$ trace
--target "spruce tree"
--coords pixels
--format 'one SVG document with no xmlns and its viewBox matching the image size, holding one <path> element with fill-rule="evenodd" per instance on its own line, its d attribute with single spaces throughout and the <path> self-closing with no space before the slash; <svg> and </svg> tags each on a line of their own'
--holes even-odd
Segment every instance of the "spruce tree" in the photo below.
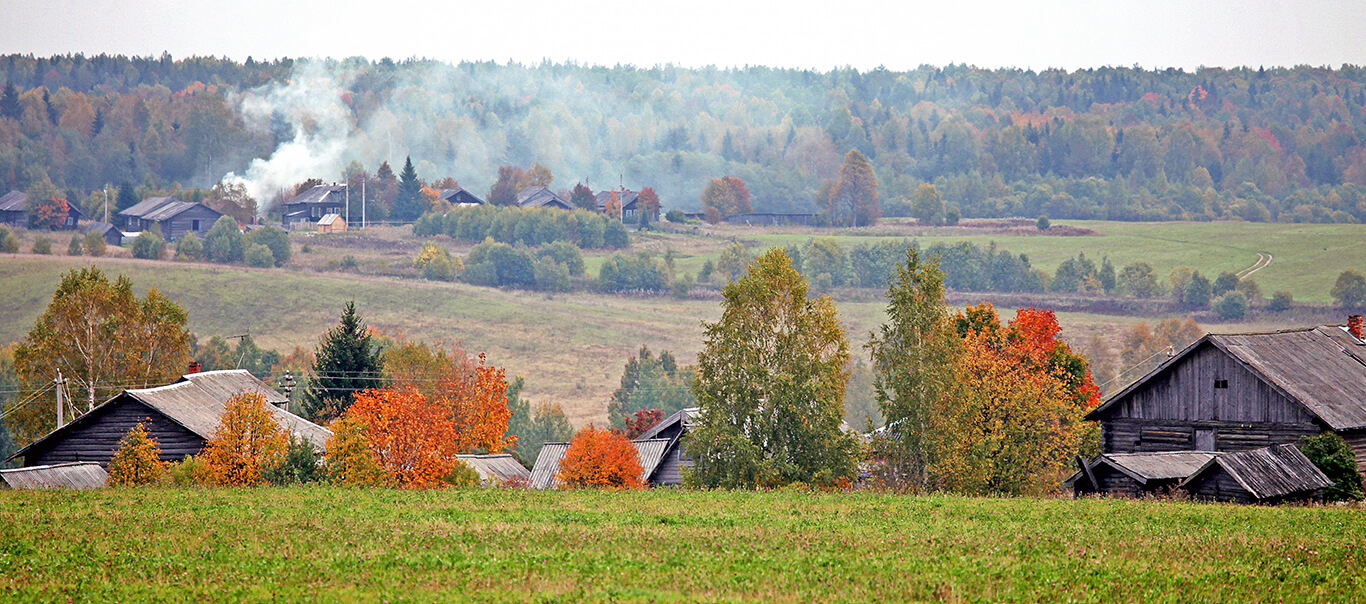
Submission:
<svg viewBox="0 0 1366 604">
<path fill-rule="evenodd" d="M 139 202 L 135 191 L 132 184 L 125 181 L 120 186 L 117 193 L 115 207 L 117 211 L 123 211 L 135 205 Z"/>
<path fill-rule="evenodd" d="M 19 100 L 19 94 L 11 82 L 7 82 L 2 95 L 0 95 L 0 116 L 6 117 L 17 120 L 22 116 L 22 107 Z"/>
<path fill-rule="evenodd" d="M 347 303 L 339 323 L 324 336 L 315 355 L 314 378 L 305 398 L 305 410 L 310 419 L 321 424 L 337 417 L 351 407 L 357 391 L 384 386 L 382 376 L 382 352 L 369 333 L 362 319 L 356 314 L 354 301 Z"/>
<path fill-rule="evenodd" d="M 410 158 L 405 159 L 405 164 L 400 174 L 394 210 L 395 218 L 402 220 L 415 220 L 421 216 L 425 209 L 421 197 L 422 185 L 419 180 Z"/>
</svg>

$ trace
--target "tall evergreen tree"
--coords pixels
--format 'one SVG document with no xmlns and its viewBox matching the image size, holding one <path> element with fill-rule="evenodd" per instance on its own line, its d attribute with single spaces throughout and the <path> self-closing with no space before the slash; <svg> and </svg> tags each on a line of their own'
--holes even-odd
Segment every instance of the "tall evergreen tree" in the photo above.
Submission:
<svg viewBox="0 0 1366 604">
<path fill-rule="evenodd" d="M 0 116 L 6 117 L 17 120 L 22 116 L 22 107 L 19 100 L 19 95 L 16 89 L 11 82 L 7 82 L 2 95 L 0 95 Z"/>
<path fill-rule="evenodd" d="M 356 314 L 354 301 L 347 303 L 339 323 L 324 336 L 319 345 L 315 357 L 313 382 L 306 395 L 304 403 L 306 414 L 315 422 L 326 422 L 339 416 L 347 410 L 355 400 L 355 393 L 362 390 L 383 387 L 382 369 L 382 350 L 372 339 L 363 320 Z"/>
<path fill-rule="evenodd" d="M 120 186 L 117 193 L 115 206 L 116 212 L 126 210 L 139 202 L 135 190 L 131 183 L 125 181 Z"/>
<path fill-rule="evenodd" d="M 426 208 L 421 196 L 422 185 L 412 164 L 409 156 L 399 176 L 398 188 L 394 208 L 394 217 L 399 220 L 415 220 L 423 214 Z"/>
</svg>

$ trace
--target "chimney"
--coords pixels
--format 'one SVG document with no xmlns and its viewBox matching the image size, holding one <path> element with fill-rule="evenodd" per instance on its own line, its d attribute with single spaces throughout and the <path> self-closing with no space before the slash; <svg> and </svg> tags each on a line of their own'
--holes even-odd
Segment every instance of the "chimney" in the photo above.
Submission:
<svg viewBox="0 0 1366 604">
<path fill-rule="evenodd" d="M 201 372 L 202 366 L 200 362 L 196 361 L 191 361 L 187 368 L 187 374 L 195 374 Z"/>
<path fill-rule="evenodd" d="M 1350 315 L 1348 318 L 1348 331 L 1351 335 L 1361 341 L 1366 335 L 1366 323 L 1363 319 L 1363 315 Z"/>
</svg>

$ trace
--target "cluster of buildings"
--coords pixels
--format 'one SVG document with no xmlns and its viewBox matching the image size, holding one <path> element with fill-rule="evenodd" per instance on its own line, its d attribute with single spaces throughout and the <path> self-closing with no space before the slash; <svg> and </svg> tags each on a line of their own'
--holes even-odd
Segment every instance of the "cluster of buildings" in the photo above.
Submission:
<svg viewBox="0 0 1366 604">
<path fill-rule="evenodd" d="M 174 240 L 191 233 L 202 238 L 223 214 L 201 203 L 185 202 L 175 198 L 161 196 L 148 198 L 108 218 L 113 222 L 95 221 L 86 223 L 84 213 L 75 204 L 68 204 L 68 215 L 61 226 L 61 230 L 75 230 L 83 234 L 97 232 L 111 245 L 121 245 L 125 239 L 136 237 L 139 233 L 155 226 L 159 228 L 164 238 Z M 0 198 L 0 224 L 23 226 L 28 224 L 30 206 L 27 194 L 20 191 L 12 191 Z"/>
</svg>

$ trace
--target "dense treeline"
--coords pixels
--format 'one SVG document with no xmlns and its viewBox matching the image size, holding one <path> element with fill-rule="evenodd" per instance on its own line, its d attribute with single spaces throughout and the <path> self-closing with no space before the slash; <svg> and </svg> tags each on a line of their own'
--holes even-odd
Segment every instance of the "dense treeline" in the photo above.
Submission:
<svg viewBox="0 0 1366 604">
<path fill-rule="evenodd" d="M 23 189 L 46 176 L 81 203 L 93 203 L 89 192 L 109 184 L 205 186 L 288 143 L 307 140 L 341 143 L 339 161 L 374 166 L 401 150 L 411 155 L 420 174 L 451 176 L 481 193 L 502 165 L 545 165 L 562 178 L 553 185 L 567 191 L 576 181 L 654 186 L 667 207 L 695 209 L 710 178 L 739 177 L 752 194 L 754 211 L 817 211 L 823 184 L 837 179 L 843 155 L 855 149 L 867 157 L 876 175 L 886 215 L 906 215 L 919 184 L 934 183 L 949 208 L 968 218 L 1014 215 L 1131 220 L 1240 218 L 1263 221 L 1345 221 L 1366 219 L 1366 74 L 1361 67 L 1168 70 L 1121 68 L 1032 71 L 948 65 L 903 72 L 840 70 L 591 67 L 573 64 L 516 65 L 345 60 L 234 63 L 214 58 L 36 57 L 0 56 L 7 86 L 0 100 L 0 189 Z M 285 87 L 323 100 L 320 107 L 274 105 Z M 342 179 L 341 163 L 332 174 L 298 174 L 298 178 Z"/>
<path fill-rule="evenodd" d="M 421 236 L 444 234 L 461 241 L 478 243 L 490 238 L 501 243 L 534 246 L 560 241 L 567 242 L 584 249 L 609 248 L 624 248 L 629 246 L 629 233 L 623 224 L 604 215 L 584 210 L 565 211 L 547 208 L 526 208 L 486 205 L 469 208 L 454 208 L 444 212 L 430 212 L 422 216 L 414 225 L 414 234 Z"/>
</svg>

